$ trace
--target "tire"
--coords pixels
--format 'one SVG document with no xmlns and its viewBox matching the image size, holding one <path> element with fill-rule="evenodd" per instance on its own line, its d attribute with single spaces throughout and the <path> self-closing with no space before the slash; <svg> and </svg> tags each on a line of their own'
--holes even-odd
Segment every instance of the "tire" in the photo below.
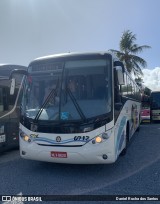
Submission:
<svg viewBox="0 0 160 204">
<path fill-rule="evenodd" d="M 120 154 L 122 156 L 126 155 L 129 142 L 129 125 L 127 122 L 126 135 L 125 141 L 126 143 L 125 147 Z"/>
</svg>

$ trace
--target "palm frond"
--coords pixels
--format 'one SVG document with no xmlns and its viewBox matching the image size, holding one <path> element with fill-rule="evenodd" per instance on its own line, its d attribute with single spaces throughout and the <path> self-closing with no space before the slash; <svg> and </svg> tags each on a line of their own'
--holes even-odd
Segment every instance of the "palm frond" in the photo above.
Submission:
<svg viewBox="0 0 160 204">
<path fill-rule="evenodd" d="M 120 51 L 111 49 L 109 51 L 113 53 L 121 60 L 122 60 L 122 58 L 124 55 L 124 53 Z"/>
<path fill-rule="evenodd" d="M 131 48 L 133 44 L 136 39 L 136 37 L 131 31 L 127 30 L 128 31 L 124 31 L 124 32 L 121 39 L 120 44 L 120 50 L 125 52 L 125 53 L 130 51 Z"/>
<path fill-rule="evenodd" d="M 136 63 L 143 67 L 144 68 L 147 66 L 147 62 L 142 58 L 135 55 L 132 55 L 132 60 Z"/>
<path fill-rule="evenodd" d="M 143 76 L 143 72 L 142 72 L 141 68 L 137 62 L 133 61 L 133 67 L 132 71 L 133 71 L 135 76 Z"/>
<path fill-rule="evenodd" d="M 145 49 L 148 49 L 152 47 L 145 45 L 139 46 L 136 44 L 134 44 L 131 51 L 132 53 L 137 54 L 141 52 Z"/>
<path fill-rule="evenodd" d="M 120 49 L 120 51 L 111 49 L 110 51 L 112 52 L 123 62 L 127 69 L 129 73 L 133 72 L 135 76 L 142 76 L 143 74 L 141 68 L 142 67 L 146 67 L 147 65 L 146 61 L 142 58 L 138 56 L 137 55 L 137 54 L 142 52 L 143 50 L 151 48 L 150 46 L 146 45 L 139 46 L 139 45 L 135 43 L 136 39 L 136 35 L 131 32 L 130 30 L 127 30 L 123 32 L 119 45 Z"/>
</svg>

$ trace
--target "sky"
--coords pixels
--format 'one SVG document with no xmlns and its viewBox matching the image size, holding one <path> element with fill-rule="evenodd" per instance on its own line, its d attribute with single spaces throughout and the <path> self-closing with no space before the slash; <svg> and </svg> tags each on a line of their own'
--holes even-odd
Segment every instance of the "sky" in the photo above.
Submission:
<svg viewBox="0 0 160 204">
<path fill-rule="evenodd" d="M 129 30 L 136 34 L 137 41 L 135 42 L 139 45 L 147 45 L 151 46 L 151 49 L 144 50 L 144 52 L 138 55 L 147 61 L 147 66 L 145 70 L 143 70 L 144 76 L 144 84 L 149 86 L 152 89 L 160 89 L 160 28 L 159 24 L 160 16 L 159 7 L 160 9 L 160 0 L 77 0 L 0 0 L 0 64 L 8 63 L 28 66 L 31 61 L 38 57 L 59 53 L 71 52 L 96 51 L 106 51 L 110 49 L 114 49 L 119 50 L 119 42 L 123 32 Z"/>
</svg>

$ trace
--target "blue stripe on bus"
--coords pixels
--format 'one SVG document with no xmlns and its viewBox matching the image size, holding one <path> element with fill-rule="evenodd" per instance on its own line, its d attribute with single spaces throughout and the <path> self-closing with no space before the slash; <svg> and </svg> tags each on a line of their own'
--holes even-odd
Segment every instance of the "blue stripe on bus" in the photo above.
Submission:
<svg viewBox="0 0 160 204">
<path fill-rule="evenodd" d="M 121 148 L 125 137 L 124 136 L 124 128 L 126 124 L 126 120 L 127 120 L 126 116 L 124 116 L 121 121 L 119 126 L 117 138 L 116 147 L 116 152 L 118 152 Z"/>
<path fill-rule="evenodd" d="M 73 139 L 64 140 L 63 142 L 57 142 L 57 141 L 45 138 L 41 138 L 43 137 L 39 138 L 36 138 L 32 141 L 40 141 L 47 142 L 51 144 L 64 144 L 74 142 L 82 142 L 86 143 L 88 141 L 83 141 L 81 140 L 77 141 L 79 140 L 76 141 Z"/>
</svg>

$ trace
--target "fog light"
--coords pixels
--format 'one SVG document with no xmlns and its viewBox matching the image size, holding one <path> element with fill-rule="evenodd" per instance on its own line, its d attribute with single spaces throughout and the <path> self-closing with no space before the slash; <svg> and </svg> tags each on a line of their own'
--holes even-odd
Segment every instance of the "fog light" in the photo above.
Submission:
<svg viewBox="0 0 160 204">
<path fill-rule="evenodd" d="M 95 140 L 92 140 L 92 144 L 95 144 Z"/>
<path fill-rule="evenodd" d="M 105 154 L 103 154 L 102 158 L 105 160 L 109 157 Z"/>
<path fill-rule="evenodd" d="M 25 155 L 27 153 L 24 151 L 22 151 L 22 155 Z"/>
<path fill-rule="evenodd" d="M 29 144 L 31 141 L 31 139 L 28 139 Z"/>
<path fill-rule="evenodd" d="M 98 136 L 95 138 L 96 143 L 101 143 L 102 142 L 102 138 Z"/>
</svg>

